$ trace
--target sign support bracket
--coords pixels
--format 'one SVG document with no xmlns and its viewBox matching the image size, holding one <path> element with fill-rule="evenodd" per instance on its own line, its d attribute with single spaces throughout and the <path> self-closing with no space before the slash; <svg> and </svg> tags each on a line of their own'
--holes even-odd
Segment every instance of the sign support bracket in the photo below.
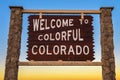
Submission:
<svg viewBox="0 0 120 80">
<path fill-rule="evenodd" d="M 42 19 L 42 12 L 39 13 L 39 18 Z"/>
<path fill-rule="evenodd" d="M 81 13 L 81 19 L 84 20 L 84 13 Z"/>
</svg>

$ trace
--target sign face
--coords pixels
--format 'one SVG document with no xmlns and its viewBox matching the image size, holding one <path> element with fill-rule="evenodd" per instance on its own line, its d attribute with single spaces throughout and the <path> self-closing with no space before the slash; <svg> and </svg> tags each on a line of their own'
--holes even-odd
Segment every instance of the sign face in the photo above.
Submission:
<svg viewBox="0 0 120 80">
<path fill-rule="evenodd" d="M 92 24 L 93 18 L 92 16 L 84 16 L 84 18 L 82 21 L 81 16 L 75 15 L 54 15 L 43 15 L 41 20 L 40 18 L 39 20 L 39 15 L 32 15 L 28 17 L 29 24 L 28 31 L 28 52 L 27 50 L 28 55 L 27 59 L 29 60 L 40 61 L 56 61 L 60 60 L 67 61 L 85 61 L 90 60 L 90 61 L 94 60 L 94 51 L 93 46 L 94 48 L 93 41 L 93 28 Z"/>
</svg>

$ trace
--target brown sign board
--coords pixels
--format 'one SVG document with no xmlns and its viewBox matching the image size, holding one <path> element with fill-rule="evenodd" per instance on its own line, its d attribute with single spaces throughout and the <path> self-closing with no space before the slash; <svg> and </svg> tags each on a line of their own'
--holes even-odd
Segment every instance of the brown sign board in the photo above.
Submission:
<svg viewBox="0 0 120 80">
<path fill-rule="evenodd" d="M 87 16 L 89 15 L 84 16 L 84 19 L 81 19 L 81 16 L 75 15 L 43 15 L 41 20 L 39 17 L 39 15 L 30 15 L 28 18 L 29 23 L 28 30 L 28 43 L 27 48 L 28 46 L 28 52 L 27 50 L 28 55 L 27 59 L 29 60 L 40 61 L 56 61 L 60 60 L 67 61 L 85 61 L 90 60 L 90 61 L 94 60 L 94 51 L 93 46 L 94 48 L 93 41 L 93 28 L 92 24 L 93 18 L 92 16 Z"/>
</svg>

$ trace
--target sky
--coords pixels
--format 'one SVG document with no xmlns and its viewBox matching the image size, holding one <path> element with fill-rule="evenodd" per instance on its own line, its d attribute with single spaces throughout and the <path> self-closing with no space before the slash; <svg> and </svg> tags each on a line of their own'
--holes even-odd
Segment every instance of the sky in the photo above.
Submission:
<svg viewBox="0 0 120 80">
<path fill-rule="evenodd" d="M 10 11 L 9 6 L 23 6 L 24 9 L 37 9 L 56 10 L 99 10 L 101 6 L 102 7 L 114 7 L 113 11 L 112 12 L 113 27 L 114 33 L 114 50 L 116 65 L 116 74 L 117 80 L 120 80 L 120 62 L 119 60 L 120 56 L 119 52 L 120 48 L 120 35 L 119 37 L 120 31 L 120 19 L 120 9 L 119 11 L 120 1 L 118 0 L 1 0 L 0 5 L 0 80 L 3 80 L 4 77 L 5 61 L 7 53 L 7 44 L 9 28 L 10 16 Z M 89 66 L 85 67 L 85 66 L 62 66 L 39 66 L 33 67 L 30 66 L 22 67 L 20 65 L 19 70 L 18 80 L 60 80 L 102 80 L 102 72 L 101 67 L 100 67 L 92 66 L 94 67 Z M 101 61 L 101 57 L 100 38 L 100 20 L 99 15 L 91 15 L 95 18 L 93 18 L 94 34 L 94 42 L 95 48 L 94 46 L 95 52 L 95 60 L 93 61 Z M 23 26 L 22 35 L 21 50 L 20 61 L 26 61 L 27 53 L 26 54 L 27 49 L 26 44 L 27 46 L 27 36 L 28 38 L 27 31 L 28 23 L 28 19 L 27 17 L 31 14 L 24 14 L 23 17 L 23 23 L 22 28 Z"/>
</svg>

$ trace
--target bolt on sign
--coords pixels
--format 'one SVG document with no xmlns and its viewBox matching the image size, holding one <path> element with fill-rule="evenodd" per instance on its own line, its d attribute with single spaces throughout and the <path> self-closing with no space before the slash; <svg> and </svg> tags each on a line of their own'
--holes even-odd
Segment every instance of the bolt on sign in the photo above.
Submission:
<svg viewBox="0 0 120 80">
<path fill-rule="evenodd" d="M 81 19 L 81 16 L 75 15 L 43 15 L 41 20 L 39 17 L 39 15 L 30 15 L 28 18 L 29 23 L 28 32 L 28 52 L 27 50 L 28 55 L 27 59 L 29 60 L 40 61 L 56 61 L 60 60 L 67 61 L 85 61 L 90 60 L 90 61 L 94 60 L 94 51 L 93 46 L 94 48 L 93 41 L 93 28 L 92 24 L 93 18 L 92 16 L 87 16 L 89 15 L 84 16 L 84 19 Z"/>
</svg>

